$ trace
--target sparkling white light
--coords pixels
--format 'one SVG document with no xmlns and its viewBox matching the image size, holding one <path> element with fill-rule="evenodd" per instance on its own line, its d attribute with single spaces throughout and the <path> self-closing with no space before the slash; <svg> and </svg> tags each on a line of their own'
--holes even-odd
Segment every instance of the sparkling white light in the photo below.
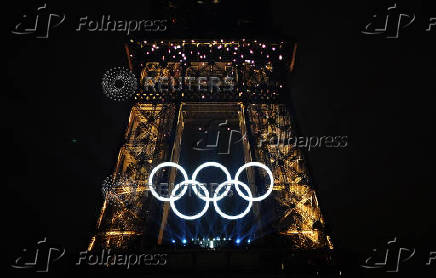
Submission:
<svg viewBox="0 0 436 278">
<path fill-rule="evenodd" d="M 129 99 L 135 92 L 137 88 L 137 80 L 134 74 L 129 70 L 125 68 L 121 67 L 117 67 L 107 71 L 104 75 L 102 81 L 102 86 L 104 94 L 109 98 L 116 101 L 125 101 Z"/>
</svg>

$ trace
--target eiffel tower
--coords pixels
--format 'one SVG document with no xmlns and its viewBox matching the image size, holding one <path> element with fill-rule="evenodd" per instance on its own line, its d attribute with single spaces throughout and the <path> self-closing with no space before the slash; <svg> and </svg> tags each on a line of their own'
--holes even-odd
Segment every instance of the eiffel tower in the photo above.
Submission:
<svg viewBox="0 0 436 278">
<path fill-rule="evenodd" d="M 294 254 L 300 254 L 304 262 L 317 258 L 326 263 L 331 262 L 333 247 L 302 152 L 290 139 L 295 138 L 295 124 L 290 110 L 283 100 L 290 87 L 285 81 L 294 68 L 297 45 L 292 42 L 252 40 L 185 40 L 130 40 L 126 45 L 130 69 L 139 79 L 139 88 L 135 93 L 128 124 L 113 174 L 104 183 L 104 201 L 95 232 L 88 247 L 89 251 L 108 249 L 125 251 L 154 249 L 165 250 L 184 250 L 189 253 L 201 250 L 218 254 L 226 251 L 226 265 L 233 263 L 232 253 L 248 249 L 257 254 L 261 250 L 275 250 L 280 263 L 273 266 L 282 270 L 295 263 Z M 201 165 L 208 162 L 221 163 L 232 177 L 242 165 L 253 162 L 262 163 L 267 168 L 247 167 L 241 172 L 240 179 L 245 185 L 242 195 L 255 197 L 268 194 L 268 186 L 272 183 L 272 189 L 265 199 L 249 204 L 235 189 L 235 185 L 230 184 L 232 194 L 219 201 L 223 215 L 239 215 L 251 205 L 251 209 L 242 217 L 235 219 L 223 218 L 211 204 L 202 217 L 190 220 L 179 216 L 169 201 L 158 200 L 151 191 L 151 186 L 166 185 L 166 189 L 157 193 L 168 198 L 175 186 L 183 181 L 179 169 L 169 167 L 158 170 L 150 185 L 150 174 L 163 162 L 172 162 L 184 168 L 189 176 Z M 187 215 L 197 215 L 207 203 L 192 192 L 193 185 L 186 185 L 189 189 L 185 195 L 174 202 L 177 212 Z M 215 188 L 208 187 L 210 197 L 226 177 L 220 168 L 210 167 L 202 170 L 196 179 L 205 184 L 215 184 Z M 219 86 L 208 86 L 212 78 L 221 81 Z M 266 168 L 271 170 L 273 180 L 267 173 Z M 160 86 L 163 79 L 166 90 Z M 195 265 L 198 258 L 190 263 Z"/>
</svg>

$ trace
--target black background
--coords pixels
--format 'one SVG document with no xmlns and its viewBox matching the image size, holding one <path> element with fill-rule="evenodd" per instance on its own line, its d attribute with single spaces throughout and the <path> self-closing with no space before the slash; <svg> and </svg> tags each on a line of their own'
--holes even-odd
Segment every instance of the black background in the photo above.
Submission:
<svg viewBox="0 0 436 278">
<path fill-rule="evenodd" d="M 436 249 L 434 211 L 434 119 L 433 96 L 435 92 L 435 31 L 425 32 L 429 17 L 436 14 L 429 1 L 396 2 L 399 7 L 418 16 L 414 24 L 402 30 L 398 39 L 365 35 L 361 32 L 374 13 L 383 12 L 391 2 L 348 1 L 343 3 L 290 1 L 258 3 L 254 1 L 227 2 L 222 10 L 211 16 L 211 11 L 190 10 L 185 19 L 169 25 L 168 34 L 181 38 L 202 33 L 218 38 L 228 33 L 234 36 L 275 34 L 296 37 L 298 44 L 296 66 L 289 95 L 300 134 L 304 136 L 349 136 L 349 147 L 342 149 L 315 149 L 306 153 L 313 179 L 317 187 L 321 208 L 328 223 L 343 271 L 367 275 L 389 275 L 385 273 L 366 271 L 359 267 L 374 247 L 383 249 L 387 240 L 398 237 L 403 247 L 415 248 L 421 255 L 408 265 L 411 273 L 428 273 L 426 253 Z M 119 19 L 159 19 L 169 17 L 161 4 L 136 1 L 62 3 L 47 1 L 49 9 L 55 13 L 66 13 L 66 22 L 51 31 L 48 40 L 9 33 L 24 14 L 35 10 L 36 2 L 14 1 L 4 11 L 8 28 L 4 45 L 8 63 L 6 87 L 3 91 L 4 109 L 3 147 L 7 190 L 3 192 L 3 226 L 8 260 L 5 264 L 10 265 L 22 249 L 45 237 L 72 253 L 86 249 L 102 204 L 100 185 L 104 178 L 112 172 L 128 120 L 130 104 L 114 102 L 103 96 L 100 83 L 104 71 L 116 66 L 128 66 L 123 44 L 128 39 L 124 32 L 75 32 L 80 17 L 99 18 L 105 13 Z M 246 18 L 255 23 L 234 25 L 234 18 Z"/>
</svg>

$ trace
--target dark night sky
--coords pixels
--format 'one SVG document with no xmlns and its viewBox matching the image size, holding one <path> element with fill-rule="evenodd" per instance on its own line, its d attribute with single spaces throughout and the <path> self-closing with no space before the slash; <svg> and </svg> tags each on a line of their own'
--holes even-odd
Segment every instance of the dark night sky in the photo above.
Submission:
<svg viewBox="0 0 436 278">
<path fill-rule="evenodd" d="M 425 251 L 436 249 L 434 211 L 434 146 L 432 134 L 434 127 L 434 112 L 432 96 L 435 92 L 435 32 L 425 32 L 426 20 L 436 13 L 423 1 L 397 2 L 400 6 L 417 14 L 416 23 L 402 31 L 398 40 L 360 34 L 371 15 L 387 7 L 382 2 L 350 1 L 346 4 L 332 4 L 330 0 L 320 4 L 298 1 L 276 1 L 262 5 L 244 2 L 221 12 L 249 17 L 257 22 L 249 31 L 253 34 L 281 34 L 295 37 L 299 43 L 290 96 L 300 134 L 306 136 L 343 135 L 349 137 L 349 147 L 344 149 L 317 149 L 306 153 L 323 212 L 338 250 L 353 263 L 361 264 L 372 248 L 396 236 L 406 245 Z M 47 40 L 14 35 L 10 31 L 25 11 L 34 9 L 35 5 L 24 1 L 15 1 L 7 10 L 6 54 L 8 61 L 5 112 L 4 148 L 7 154 L 7 191 L 3 196 L 6 207 L 3 228 L 8 230 L 8 257 L 12 261 L 20 249 L 46 236 L 69 250 L 84 250 L 92 233 L 102 201 L 100 183 L 113 169 L 128 119 L 130 105 L 115 103 L 103 96 L 100 84 L 102 75 L 109 68 L 127 64 L 123 44 L 127 39 L 124 33 L 80 32 L 74 31 L 81 16 L 98 17 L 105 13 L 120 18 L 158 18 L 166 16 L 160 6 L 142 1 L 121 1 L 99 4 L 89 2 L 65 4 L 47 1 L 52 11 L 66 14 L 66 22 L 53 31 Z M 185 32 L 176 35 L 207 32 L 219 38 L 226 24 L 218 24 L 225 15 L 212 18 L 204 16 L 200 26 L 195 19 L 188 23 Z M 243 35 L 242 27 L 230 29 L 234 36 Z"/>
</svg>

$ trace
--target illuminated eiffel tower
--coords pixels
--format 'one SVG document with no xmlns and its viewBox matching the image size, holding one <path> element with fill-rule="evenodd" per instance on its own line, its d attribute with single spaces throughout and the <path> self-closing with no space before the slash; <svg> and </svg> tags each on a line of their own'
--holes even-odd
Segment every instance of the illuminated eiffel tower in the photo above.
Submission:
<svg viewBox="0 0 436 278">
<path fill-rule="evenodd" d="M 288 252 L 331 252 L 333 246 L 327 233 L 316 194 L 307 170 L 301 150 L 288 141 L 296 134 L 290 109 L 282 102 L 284 93 L 289 92 L 289 85 L 284 81 L 293 70 L 297 45 L 292 43 L 277 41 L 239 40 L 218 40 L 205 40 L 130 41 L 126 46 L 131 71 L 140 78 L 140 86 L 134 97 L 135 102 L 131 110 L 124 144 L 120 150 L 113 175 L 105 184 L 105 198 L 97 224 L 96 232 L 89 245 L 89 251 L 107 248 L 122 250 L 157 248 L 175 248 L 187 250 L 237 250 L 246 248 L 284 250 Z M 163 162 L 173 162 L 183 167 L 189 176 L 202 164 L 209 161 L 217 162 L 227 168 L 233 177 L 240 166 L 252 162 L 260 162 L 271 170 L 273 177 L 272 182 L 264 169 L 257 167 L 246 168 L 240 178 L 250 189 L 253 197 L 267 193 L 268 183 L 273 182 L 271 194 L 262 201 L 253 202 L 251 210 L 243 217 L 233 220 L 220 217 L 212 205 L 202 217 L 194 220 L 184 219 L 178 216 L 168 202 L 159 201 L 150 191 L 149 178 L 153 169 Z M 249 203 L 239 196 L 233 186 L 233 196 L 221 199 L 222 209 L 228 215 L 242 213 Z M 191 215 L 200 211 L 205 202 L 192 194 L 175 202 L 180 212 Z M 181 180 L 175 167 L 156 172 L 154 184 L 167 184 L 169 193 Z M 226 177 L 216 168 L 208 168 L 198 178 L 201 182 L 220 184 Z M 221 84 L 210 87 L 213 78 Z M 165 79 L 164 90 L 160 86 Z"/>
</svg>

